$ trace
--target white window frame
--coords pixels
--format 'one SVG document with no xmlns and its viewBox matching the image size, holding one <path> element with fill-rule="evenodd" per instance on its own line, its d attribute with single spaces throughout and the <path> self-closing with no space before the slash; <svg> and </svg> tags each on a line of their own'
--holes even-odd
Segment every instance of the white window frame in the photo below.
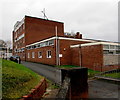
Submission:
<svg viewBox="0 0 120 100">
<path fill-rule="evenodd" d="M 30 53 L 28 51 L 28 58 L 30 58 Z"/>
<path fill-rule="evenodd" d="M 47 53 L 47 58 L 52 58 L 52 54 L 51 50 L 48 50 Z M 49 55 L 49 52 L 51 52 L 51 55 Z"/>
<path fill-rule="evenodd" d="M 35 52 L 32 52 L 32 58 L 35 58 Z"/>
<path fill-rule="evenodd" d="M 38 53 L 38 58 L 42 58 L 42 52 L 40 50 Z M 41 52 L 41 56 L 40 54 Z"/>
</svg>

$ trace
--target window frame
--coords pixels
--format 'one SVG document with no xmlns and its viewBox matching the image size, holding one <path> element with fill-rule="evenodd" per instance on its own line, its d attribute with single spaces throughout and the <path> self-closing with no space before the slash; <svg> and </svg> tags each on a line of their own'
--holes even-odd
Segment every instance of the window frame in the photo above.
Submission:
<svg viewBox="0 0 120 100">
<path fill-rule="evenodd" d="M 30 57 L 30 53 L 28 51 L 27 56 L 29 59 Z"/>
<path fill-rule="evenodd" d="M 38 58 L 42 58 L 42 52 L 40 51 L 38 51 Z"/>
<path fill-rule="evenodd" d="M 52 51 L 51 50 L 47 50 L 47 58 L 52 58 Z M 49 52 L 51 52 L 49 53 Z M 50 54 L 50 55 L 49 55 Z"/>
<path fill-rule="evenodd" d="M 32 58 L 35 58 L 35 52 L 32 52 Z"/>
</svg>

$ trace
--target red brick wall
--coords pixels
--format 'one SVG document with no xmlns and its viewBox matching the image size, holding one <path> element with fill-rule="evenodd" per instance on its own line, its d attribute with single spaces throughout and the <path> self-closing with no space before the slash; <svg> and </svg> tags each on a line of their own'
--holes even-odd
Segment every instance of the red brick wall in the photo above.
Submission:
<svg viewBox="0 0 120 100">
<path fill-rule="evenodd" d="M 92 46 L 88 46 L 82 47 L 82 66 L 87 67 L 91 69 L 102 71 L 101 67 L 103 66 L 103 52 L 102 45 L 94 45 Z"/>
<path fill-rule="evenodd" d="M 82 66 L 85 67 L 95 70 L 97 70 L 101 71 L 102 69 L 101 65 L 102 67 L 103 65 L 103 56 L 102 45 L 94 45 L 92 46 L 86 46 L 82 47 L 81 50 L 80 49 L 80 48 L 72 48 L 72 54 L 73 52 L 72 56 L 73 54 L 72 59 L 72 65 L 75 65 L 80 66 L 80 59 L 82 57 L 81 61 L 82 59 Z M 80 58 L 79 50 L 80 50 L 81 52 L 82 49 L 82 54 Z"/>
<path fill-rule="evenodd" d="M 55 40 L 54 44 L 55 42 L 54 46 L 48 46 L 34 49 L 28 50 L 26 52 L 26 60 L 29 61 L 34 62 L 38 62 L 51 65 L 56 65 L 56 40 Z M 59 48 L 60 52 L 59 54 L 62 54 L 62 57 L 60 59 L 60 65 L 71 65 L 72 63 L 72 53 L 70 47 L 70 45 L 78 44 L 82 43 L 86 43 L 87 42 L 80 41 L 66 40 L 58 40 L 58 42 L 60 49 Z M 47 51 L 50 50 L 52 51 L 52 58 L 47 58 Z M 38 51 L 41 51 L 42 53 L 42 58 L 38 58 Z M 32 52 L 35 52 L 35 58 L 32 58 Z M 30 54 L 30 58 L 28 58 L 28 51 Z"/>
<path fill-rule="evenodd" d="M 107 71 L 115 69 L 120 69 L 120 65 L 107 65 L 102 67 L 102 71 Z"/>
<path fill-rule="evenodd" d="M 75 58 L 72 58 L 73 51 L 72 53 L 70 46 L 70 45 L 74 45 L 78 44 L 89 43 L 84 41 L 80 41 L 66 40 L 60 40 L 59 44 L 60 42 L 60 54 L 61 54 L 64 56 L 60 58 L 60 61 L 61 65 L 71 65 L 72 64 L 72 60 Z M 75 53 L 76 53 L 76 52 L 75 51 Z M 75 55 L 75 57 L 76 57 L 76 56 Z"/>
<path fill-rule="evenodd" d="M 58 32 L 58 36 L 64 36 L 64 24 L 60 22 L 51 21 L 38 18 L 30 17 L 26 16 L 25 19 L 25 30 L 26 44 L 27 45 L 41 40 L 49 38 L 56 35 L 55 26 L 57 26 Z"/>
<path fill-rule="evenodd" d="M 29 94 L 22 97 L 23 98 L 18 100 L 33 100 L 42 98 L 42 97 L 46 91 L 47 85 L 46 79 L 42 79 L 39 84 L 39 85 L 34 88 L 35 89 L 30 89 L 32 90 L 28 92 L 31 92 Z"/>
<path fill-rule="evenodd" d="M 26 51 L 26 60 L 29 61 L 33 62 L 37 62 L 45 64 L 54 65 L 56 64 L 56 59 L 55 61 L 56 57 L 55 52 L 55 47 L 53 46 L 45 46 L 47 47 L 43 47 L 29 50 Z M 51 50 L 52 54 L 52 57 L 51 58 L 47 58 L 47 51 L 50 50 Z M 38 58 L 38 53 L 39 51 L 42 52 L 42 58 Z M 32 52 L 35 52 L 35 58 L 32 58 Z M 30 54 L 30 58 L 28 58 L 28 51 Z"/>
<path fill-rule="evenodd" d="M 72 51 L 71 55 L 72 53 L 72 62 L 71 60 L 72 64 L 73 65 L 80 66 L 80 50 L 79 52 L 80 48 L 71 48 L 71 53 Z"/>
</svg>

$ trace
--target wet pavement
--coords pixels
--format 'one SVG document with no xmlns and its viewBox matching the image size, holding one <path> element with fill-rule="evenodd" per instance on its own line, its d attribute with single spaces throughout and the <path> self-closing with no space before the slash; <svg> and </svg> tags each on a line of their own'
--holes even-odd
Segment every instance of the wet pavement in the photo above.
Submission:
<svg viewBox="0 0 120 100">
<path fill-rule="evenodd" d="M 89 87 L 88 91 L 90 100 L 120 100 L 120 86 L 119 86 L 116 84 L 109 82 L 108 82 L 101 80 L 90 80 L 88 83 Z M 49 79 L 57 83 L 61 83 L 61 71 L 58 69 L 57 68 L 46 65 L 36 63 L 28 62 L 22 62 L 22 64 L 31 69 L 39 74 L 44 76 Z"/>
<path fill-rule="evenodd" d="M 104 98 L 106 100 L 106 99 L 109 100 L 120 100 L 120 86 L 117 85 L 117 84 L 102 80 L 94 80 L 89 82 L 89 87 L 88 91 L 89 95 L 89 98 L 97 98 L 95 99 L 90 99 L 93 100 L 98 100 L 98 98 Z"/>
<path fill-rule="evenodd" d="M 61 84 L 61 70 L 55 67 L 54 67 L 47 65 L 36 63 L 22 61 L 22 64 L 28 68 L 41 75 L 54 82 L 54 83 Z"/>
</svg>

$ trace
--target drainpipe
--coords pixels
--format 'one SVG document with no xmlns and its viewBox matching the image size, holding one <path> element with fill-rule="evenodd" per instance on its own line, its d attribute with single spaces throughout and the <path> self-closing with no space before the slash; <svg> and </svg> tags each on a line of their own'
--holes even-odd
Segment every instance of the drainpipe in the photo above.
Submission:
<svg viewBox="0 0 120 100">
<path fill-rule="evenodd" d="M 59 65 L 60 67 L 60 56 L 59 58 L 60 50 L 60 41 L 58 39 L 58 53 Z"/>
<path fill-rule="evenodd" d="M 82 67 L 82 55 L 81 44 L 79 44 L 79 58 L 80 62 L 79 60 L 80 64 L 80 67 Z"/>
<path fill-rule="evenodd" d="M 57 34 L 57 26 L 55 26 L 56 38 L 56 65 L 58 65 L 58 44 L 57 41 L 58 43 L 57 37 L 58 39 Z"/>
</svg>

